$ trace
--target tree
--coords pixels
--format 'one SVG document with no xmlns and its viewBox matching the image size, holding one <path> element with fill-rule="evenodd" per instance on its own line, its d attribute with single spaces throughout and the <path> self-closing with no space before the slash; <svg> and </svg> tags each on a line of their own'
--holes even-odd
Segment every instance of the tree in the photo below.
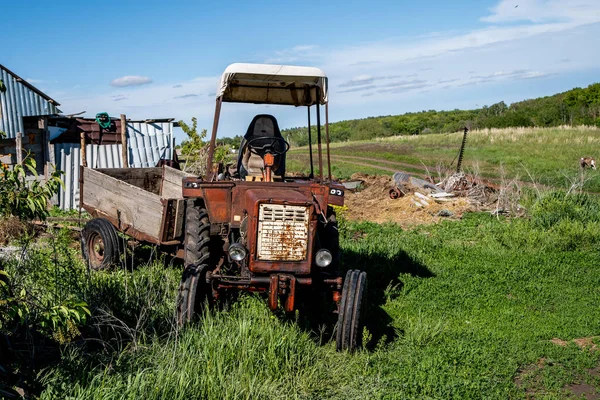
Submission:
<svg viewBox="0 0 600 400">
<path fill-rule="evenodd" d="M 197 131 L 197 118 L 192 116 L 192 122 L 191 126 L 181 120 L 178 123 L 181 128 L 187 136 L 187 139 L 181 143 L 181 150 L 182 158 L 185 160 L 184 171 L 192 173 L 200 176 L 205 175 L 206 171 L 207 147 L 204 141 L 207 134 L 207 129 L 202 129 L 199 134 Z"/>
</svg>

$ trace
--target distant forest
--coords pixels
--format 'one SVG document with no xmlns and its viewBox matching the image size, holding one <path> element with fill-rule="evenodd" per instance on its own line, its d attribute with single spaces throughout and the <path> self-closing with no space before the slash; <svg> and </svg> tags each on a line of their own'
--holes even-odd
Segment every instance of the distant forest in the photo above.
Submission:
<svg viewBox="0 0 600 400">
<path fill-rule="evenodd" d="M 363 140 L 389 136 L 457 132 L 467 127 L 471 129 L 539 126 L 546 127 L 565 125 L 595 125 L 600 127 L 600 83 L 596 83 L 584 88 L 575 88 L 566 92 L 544 97 L 517 102 L 508 106 L 502 101 L 498 103 L 472 110 L 437 111 L 433 110 L 390 116 L 382 116 L 336 122 L 330 124 L 330 138 L 332 142 Z M 282 130 L 283 136 L 294 146 L 303 146 L 308 144 L 308 130 L 306 126 Z M 313 142 L 316 142 L 316 128 L 312 130 Z M 236 141 L 233 137 L 218 141 Z"/>
</svg>

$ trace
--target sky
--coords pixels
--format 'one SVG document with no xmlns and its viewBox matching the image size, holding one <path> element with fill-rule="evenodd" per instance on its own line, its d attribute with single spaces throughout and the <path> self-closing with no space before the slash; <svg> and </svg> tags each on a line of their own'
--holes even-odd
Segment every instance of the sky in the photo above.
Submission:
<svg viewBox="0 0 600 400">
<path fill-rule="evenodd" d="M 221 73 L 231 63 L 240 62 L 316 66 L 329 76 L 330 121 L 335 121 L 425 110 L 466 109 L 548 95 L 600 81 L 600 54 L 597 40 L 600 36 L 600 0 L 573 0 L 387 1 L 307 1 L 299 2 L 230 0 L 226 2 L 188 1 L 117 1 L 89 2 L 66 0 L 55 2 L 3 0 L 2 11 L 3 38 L 0 53 L 0 62 L 59 102 L 65 114 L 84 112 L 87 117 L 106 110 L 112 117 L 124 113 L 130 119 L 173 118 L 189 121 L 195 115 L 200 128 L 212 129 L 216 89 Z M 218 137 L 243 135 L 254 114 L 273 113 L 282 128 L 307 125 L 305 108 L 236 104 L 223 105 Z"/>
</svg>

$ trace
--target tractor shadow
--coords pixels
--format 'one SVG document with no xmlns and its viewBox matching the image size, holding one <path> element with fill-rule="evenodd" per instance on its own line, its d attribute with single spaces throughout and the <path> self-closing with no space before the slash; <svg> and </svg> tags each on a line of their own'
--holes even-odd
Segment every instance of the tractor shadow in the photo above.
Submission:
<svg viewBox="0 0 600 400">
<path fill-rule="evenodd" d="M 414 260 L 400 248 L 394 256 L 389 256 L 378 254 L 367 254 L 350 250 L 341 250 L 342 277 L 349 270 L 356 269 L 367 272 L 367 286 L 365 316 L 365 326 L 371 336 L 366 348 L 372 350 L 380 343 L 385 344 L 393 342 L 397 337 L 397 330 L 393 325 L 393 319 L 384 308 L 385 303 L 396 295 L 402 290 L 403 284 L 399 277 L 403 274 L 409 274 L 416 277 L 427 278 L 436 276 L 421 263 Z M 326 293 L 304 293 L 305 297 L 300 294 L 299 315 L 295 315 L 296 321 L 301 328 L 309 332 L 319 343 L 324 344 L 335 339 L 335 325 L 337 321 L 337 314 L 332 314 L 333 308 L 323 307 L 328 302 Z M 288 319 L 293 317 L 288 315 Z"/>
<path fill-rule="evenodd" d="M 398 249 L 397 253 L 392 256 L 377 254 L 368 254 L 347 250 L 342 250 L 341 259 L 344 277 L 347 270 L 354 269 L 365 271 L 367 275 L 367 305 L 365 311 L 365 326 L 372 336 L 367 347 L 372 349 L 379 343 L 389 343 L 395 340 L 397 336 L 397 331 L 393 325 L 393 318 L 383 309 L 386 302 L 402 289 L 403 283 L 399 277 L 403 274 L 409 274 L 415 277 L 424 278 L 436 277 L 427 267 L 413 259 L 402 250 Z"/>
</svg>

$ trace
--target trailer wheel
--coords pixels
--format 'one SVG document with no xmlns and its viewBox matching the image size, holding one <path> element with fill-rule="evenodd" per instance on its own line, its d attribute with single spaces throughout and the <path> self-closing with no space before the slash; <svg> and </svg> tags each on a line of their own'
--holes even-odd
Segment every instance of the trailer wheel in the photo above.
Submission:
<svg viewBox="0 0 600 400">
<path fill-rule="evenodd" d="M 206 273 L 208 270 L 208 264 L 210 256 L 210 225 L 207 210 L 195 204 L 195 200 L 187 200 L 186 205 L 185 237 L 184 242 L 185 255 L 184 260 L 185 266 L 178 291 L 177 308 L 177 323 L 181 326 L 191 321 L 198 310 L 211 293 L 211 288 L 206 282 Z"/>
<path fill-rule="evenodd" d="M 82 254 L 87 263 L 89 268 L 96 270 L 106 269 L 113 265 L 115 265 L 119 262 L 120 252 L 118 235 L 113 225 L 107 220 L 103 218 L 95 218 L 88 222 L 83 229 L 81 236 Z"/>
<path fill-rule="evenodd" d="M 362 331 L 363 327 L 364 311 L 366 300 L 365 296 L 367 280 L 366 272 L 362 272 L 358 270 L 349 270 L 346 275 L 343 288 L 336 333 L 336 347 L 338 351 L 347 350 L 351 352 L 361 346 L 362 342 Z"/>
</svg>

